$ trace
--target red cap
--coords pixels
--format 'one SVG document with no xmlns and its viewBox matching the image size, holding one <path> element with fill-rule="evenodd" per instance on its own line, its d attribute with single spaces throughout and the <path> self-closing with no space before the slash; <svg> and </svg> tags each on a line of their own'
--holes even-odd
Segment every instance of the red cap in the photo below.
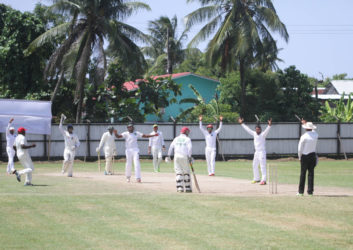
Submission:
<svg viewBox="0 0 353 250">
<path fill-rule="evenodd" d="M 183 127 L 181 130 L 181 133 L 184 134 L 187 132 L 185 131 L 189 131 L 191 130 L 187 127 Z"/>
<path fill-rule="evenodd" d="M 19 127 L 18 129 L 18 133 L 22 133 L 26 131 L 26 129 L 22 127 Z"/>
<path fill-rule="evenodd" d="M 210 124 L 206 126 L 208 127 L 206 128 L 212 128 L 213 130 L 213 126 L 214 125 Z"/>
</svg>

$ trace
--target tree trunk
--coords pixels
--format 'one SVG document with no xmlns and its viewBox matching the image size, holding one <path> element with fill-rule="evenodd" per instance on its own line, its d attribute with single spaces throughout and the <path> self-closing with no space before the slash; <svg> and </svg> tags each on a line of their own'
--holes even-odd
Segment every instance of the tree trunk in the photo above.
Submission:
<svg viewBox="0 0 353 250">
<path fill-rule="evenodd" d="M 240 59 L 239 64 L 240 79 L 241 87 L 241 106 L 240 113 L 243 118 L 246 113 L 247 108 L 246 107 L 246 88 L 245 73 L 245 69 L 244 60 L 242 59 Z"/>
<path fill-rule="evenodd" d="M 51 102 L 53 103 L 58 92 L 63 80 L 64 72 L 62 69 L 60 73 L 59 72 L 59 77 L 56 85 L 51 97 Z"/>
<path fill-rule="evenodd" d="M 167 30 L 167 44 L 166 48 L 167 52 L 167 72 L 168 74 L 172 74 L 173 72 L 173 68 L 171 60 L 170 49 L 170 45 L 168 44 L 170 44 L 169 40 L 170 42 L 169 31 L 169 27 Z"/>
<path fill-rule="evenodd" d="M 84 88 L 86 81 L 86 76 L 88 68 L 89 61 L 91 54 L 91 40 L 92 38 L 90 34 L 89 34 L 86 41 L 81 55 L 76 67 L 77 69 L 77 85 L 76 89 L 75 102 L 77 102 L 77 104 L 76 123 L 80 123 L 82 120 L 82 109 L 84 94 Z"/>
</svg>

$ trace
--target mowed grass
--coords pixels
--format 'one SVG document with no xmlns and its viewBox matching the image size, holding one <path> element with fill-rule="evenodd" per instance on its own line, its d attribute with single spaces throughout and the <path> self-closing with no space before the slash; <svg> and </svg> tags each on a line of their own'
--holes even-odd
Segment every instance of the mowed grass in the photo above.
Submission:
<svg viewBox="0 0 353 250">
<path fill-rule="evenodd" d="M 35 163 L 36 170 L 33 179 L 34 187 L 26 187 L 16 181 L 14 176 L 4 176 L 5 165 L 1 163 L 0 188 L 0 249 L 222 249 L 353 249 L 353 197 L 285 197 L 281 196 L 251 197 L 243 197 L 211 196 L 194 194 L 160 193 L 149 190 L 139 190 L 127 187 L 119 188 L 113 183 L 104 182 L 58 176 L 45 176 L 37 174 L 60 172 L 61 163 Z M 325 186 L 353 188 L 353 161 L 322 161 L 316 169 L 315 184 Z M 216 171 L 218 176 L 227 176 L 251 180 L 251 161 L 240 160 L 231 162 L 217 162 Z M 295 161 L 269 161 L 269 163 L 278 165 L 279 182 L 297 184 L 299 177 L 299 164 Z M 97 172 L 97 163 L 75 163 L 74 171 Z M 195 161 L 195 169 L 198 174 L 207 174 L 204 161 Z M 151 161 L 143 161 L 142 166 L 143 171 L 152 171 Z M 161 172 L 172 172 L 172 165 L 163 164 Z M 120 162 L 116 170 L 121 173 L 124 163 Z"/>
</svg>

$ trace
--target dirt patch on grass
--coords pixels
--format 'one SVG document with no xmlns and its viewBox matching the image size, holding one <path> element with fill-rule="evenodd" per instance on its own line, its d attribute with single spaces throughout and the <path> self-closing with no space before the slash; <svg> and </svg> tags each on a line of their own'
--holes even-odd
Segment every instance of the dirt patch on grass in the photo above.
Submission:
<svg viewBox="0 0 353 250">
<path fill-rule="evenodd" d="M 289 184 L 278 184 L 277 188 L 278 192 L 276 195 L 269 193 L 269 185 L 251 184 L 251 180 L 247 180 L 225 177 L 198 175 L 197 177 L 201 191 L 201 195 L 243 196 L 245 197 L 260 196 L 296 196 L 298 186 Z M 83 179 L 91 181 L 100 182 L 111 183 L 122 189 L 133 189 L 137 191 L 151 191 L 163 193 L 176 193 L 175 180 L 175 175 L 172 173 L 152 173 L 146 172 L 142 173 L 142 183 L 137 183 L 132 177 L 130 183 L 127 183 L 125 177 L 121 172 L 114 175 L 108 176 L 103 175 L 103 173 L 93 172 L 75 172 L 73 178 Z M 315 196 L 341 197 L 348 196 L 353 196 L 353 189 L 334 187 L 325 187 L 315 186 Z M 63 178 L 68 178 L 58 173 L 47 173 L 39 175 L 50 176 L 63 176 Z M 194 186 L 193 191 L 195 195 L 198 192 Z"/>
</svg>

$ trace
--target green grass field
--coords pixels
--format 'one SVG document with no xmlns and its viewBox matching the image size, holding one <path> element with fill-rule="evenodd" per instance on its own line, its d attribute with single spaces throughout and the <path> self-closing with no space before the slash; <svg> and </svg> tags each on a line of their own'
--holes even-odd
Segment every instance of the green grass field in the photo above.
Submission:
<svg viewBox="0 0 353 250">
<path fill-rule="evenodd" d="M 34 187 L 26 187 L 16 181 L 14 176 L 4 176 L 5 164 L 1 164 L 0 187 L 0 249 L 353 249 L 353 196 L 326 197 L 324 196 L 308 197 L 284 196 L 242 197 L 154 192 L 150 190 L 139 190 L 131 188 L 118 188 L 114 183 L 94 181 L 88 179 L 70 178 L 59 176 L 44 176 L 40 174 L 60 171 L 61 163 L 35 163 L 36 168 L 33 179 Z M 321 161 L 316 170 L 315 185 L 320 186 L 349 188 L 353 190 L 353 161 Z M 218 176 L 226 176 L 243 179 L 251 179 L 251 161 L 235 161 L 231 162 L 217 162 L 216 171 Z M 279 165 L 279 183 L 297 184 L 299 177 L 299 165 L 297 161 L 273 161 L 269 163 Z M 96 172 L 96 163 L 75 163 L 74 172 Z M 204 163 L 199 161 L 194 164 L 198 174 L 206 174 Z M 152 171 L 151 161 L 143 161 L 142 166 L 143 172 Z M 172 172 L 172 165 L 164 164 L 161 172 Z M 121 173 L 123 163 L 119 163 Z"/>
</svg>

